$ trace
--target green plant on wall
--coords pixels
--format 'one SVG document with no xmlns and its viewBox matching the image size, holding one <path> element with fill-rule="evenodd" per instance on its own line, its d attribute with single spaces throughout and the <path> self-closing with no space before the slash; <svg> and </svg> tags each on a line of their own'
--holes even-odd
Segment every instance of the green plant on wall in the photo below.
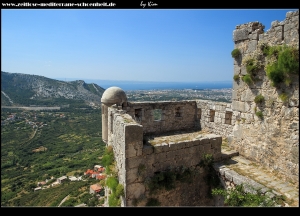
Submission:
<svg viewBox="0 0 300 216">
<path fill-rule="evenodd" d="M 283 82 L 286 86 L 289 86 L 293 80 L 292 75 L 299 74 L 299 48 L 295 46 L 289 46 L 285 44 L 281 45 L 271 46 L 265 41 L 259 41 L 258 44 L 257 49 L 253 52 L 245 56 L 242 61 L 242 65 L 245 66 L 247 73 L 251 76 L 245 78 L 248 84 L 253 83 L 250 82 L 250 78 L 255 81 L 254 77 L 255 77 L 258 70 L 263 67 L 266 72 L 267 76 L 271 81 L 272 86 L 277 86 Z"/>
<path fill-rule="evenodd" d="M 299 74 L 299 49 L 291 46 L 283 45 L 281 45 L 270 47 L 267 53 L 267 63 L 265 67 L 266 72 L 267 76 L 272 82 L 272 86 L 277 86 L 281 83 L 285 83 L 286 86 L 289 86 L 291 82 L 291 75 L 295 74 Z"/>
<path fill-rule="evenodd" d="M 101 183 L 111 189 L 111 193 L 108 198 L 108 203 L 110 207 L 116 206 L 120 206 L 121 204 L 121 196 L 124 196 L 124 187 L 123 185 L 119 183 L 115 166 L 115 161 L 114 157 L 113 148 L 109 145 L 105 150 L 105 151 L 102 157 L 102 163 L 105 167 L 105 170 L 106 174 L 109 174 L 109 177 L 107 177 L 106 181 Z"/>
<path fill-rule="evenodd" d="M 250 60 L 246 61 L 246 69 L 247 73 L 253 76 L 254 74 L 255 76 L 255 72 L 256 72 L 260 69 L 260 65 L 258 63 L 255 59 L 248 59 Z"/>
<path fill-rule="evenodd" d="M 281 93 L 279 96 L 280 100 L 284 102 L 287 102 L 288 100 L 289 99 L 287 94 L 285 93 Z"/>
<path fill-rule="evenodd" d="M 257 114 L 255 115 L 261 119 L 263 119 L 263 115 L 262 111 L 258 111 L 254 114 Z"/>
<path fill-rule="evenodd" d="M 264 97 L 260 94 L 256 96 L 254 100 L 254 101 L 256 104 L 261 103 L 265 102 L 264 101 Z"/>
<path fill-rule="evenodd" d="M 258 46 L 260 50 L 261 50 L 263 55 L 266 56 L 268 55 L 270 48 L 270 46 L 264 41 L 259 41 Z"/>
<path fill-rule="evenodd" d="M 244 57 L 242 61 L 242 65 L 246 68 L 247 74 L 249 74 L 253 80 L 257 73 L 262 67 L 263 69 L 263 56 L 262 52 L 258 49 L 251 53 L 249 54 Z"/>
<path fill-rule="evenodd" d="M 232 58 L 238 58 L 241 54 L 240 50 L 236 48 L 232 50 L 231 54 Z"/>
<path fill-rule="evenodd" d="M 220 188 L 216 188 L 212 190 L 212 194 L 213 196 L 220 195 L 224 197 L 224 202 L 225 206 L 231 206 L 236 207 L 240 206 L 247 207 L 247 206 L 252 207 L 270 207 L 275 206 L 284 201 L 284 199 L 282 196 L 278 196 L 276 195 L 272 197 L 267 196 L 262 193 L 260 189 L 256 189 L 252 188 L 253 191 L 255 191 L 254 193 L 246 192 L 243 184 L 239 185 L 236 185 L 235 188 L 230 188 L 226 190 Z"/>
<path fill-rule="evenodd" d="M 116 206 L 120 206 L 121 205 L 121 201 L 120 197 L 123 196 L 124 196 L 124 188 L 122 184 L 119 184 L 118 179 L 115 177 L 108 177 L 106 181 L 106 185 L 110 188 L 112 192 L 109 196 L 108 203 L 110 207 Z"/>
<path fill-rule="evenodd" d="M 236 82 L 240 79 L 239 74 L 238 76 L 237 74 L 233 76 L 233 78 Z"/>
<path fill-rule="evenodd" d="M 253 82 L 252 78 L 250 74 L 247 74 L 243 76 L 242 79 L 247 85 L 249 85 L 253 83 Z"/>
</svg>

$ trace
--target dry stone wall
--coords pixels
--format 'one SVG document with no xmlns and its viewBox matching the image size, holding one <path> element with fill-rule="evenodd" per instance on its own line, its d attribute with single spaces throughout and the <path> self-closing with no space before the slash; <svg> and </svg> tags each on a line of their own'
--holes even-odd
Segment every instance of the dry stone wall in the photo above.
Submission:
<svg viewBox="0 0 300 216">
<path fill-rule="evenodd" d="M 271 29 L 264 33 L 264 26 L 258 22 L 252 22 L 237 26 L 233 33 L 234 47 L 241 51 L 240 57 L 234 59 L 234 74 L 241 78 L 233 82 L 232 109 L 236 119 L 230 139 L 230 145 L 242 155 L 261 164 L 263 166 L 277 172 L 287 179 L 299 182 L 299 80 L 299 73 L 291 77 L 292 81 L 290 85 L 281 84 L 276 87 L 272 86 L 263 65 L 256 75 L 257 80 L 253 83 L 248 85 L 241 79 L 247 72 L 243 60 L 250 57 L 255 59 L 258 55 L 260 51 L 260 46 L 265 43 L 270 46 L 287 44 L 286 45 L 299 47 L 299 10 L 294 12 L 287 12 L 285 20 L 281 22 L 277 21 L 272 22 Z M 265 98 L 264 102 L 256 104 L 254 101 L 255 97 L 260 94 Z M 287 102 L 283 102 L 279 96 L 283 93 L 288 94 L 289 98 Z M 256 114 L 259 110 L 263 113 L 263 119 L 259 118 Z M 264 64 L 266 60 L 264 57 L 257 60 Z"/>
</svg>

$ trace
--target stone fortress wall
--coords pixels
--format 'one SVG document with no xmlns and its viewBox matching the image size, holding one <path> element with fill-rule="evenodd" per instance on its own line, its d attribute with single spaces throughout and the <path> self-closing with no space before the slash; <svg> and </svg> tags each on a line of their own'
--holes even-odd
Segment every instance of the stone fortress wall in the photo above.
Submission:
<svg viewBox="0 0 300 216">
<path fill-rule="evenodd" d="M 230 146 L 239 152 L 239 154 L 258 163 L 262 166 L 266 168 L 277 172 L 286 178 L 294 181 L 299 182 L 299 80 L 299 74 L 293 75 L 291 84 L 287 87 L 284 83 L 277 87 L 273 87 L 267 76 L 264 67 L 256 73 L 259 80 L 248 86 L 242 79 L 233 82 L 232 107 L 235 122 L 232 133 L 229 138 L 230 142 Z M 263 33 L 264 26 L 258 22 L 252 22 L 237 26 L 233 33 L 234 48 L 238 48 L 241 52 L 240 58 L 234 60 L 234 75 L 242 76 L 247 74 L 246 69 L 243 63 L 243 59 L 249 56 L 255 56 L 259 51 L 261 44 L 266 43 L 269 45 L 281 45 L 283 44 L 299 46 L 299 10 L 294 12 L 288 12 L 284 21 L 273 21 L 270 28 L 267 32 Z M 254 102 L 255 97 L 260 94 L 266 99 L 261 105 Z M 289 96 L 288 102 L 283 102 L 278 96 L 284 92 Z M 263 120 L 259 119 L 255 114 L 258 110 L 263 112 Z M 266 60 L 262 58 L 262 63 Z"/>
<path fill-rule="evenodd" d="M 214 205 L 213 200 L 206 198 L 208 188 L 203 180 L 206 174 L 204 170 L 196 166 L 205 154 L 212 154 L 216 160 L 222 159 L 221 149 L 222 137 L 227 137 L 230 147 L 238 151 L 240 155 L 258 163 L 263 167 L 277 172 L 288 180 L 299 182 L 299 77 L 298 73 L 289 86 L 282 85 L 278 88 L 272 86 L 263 68 L 256 74 L 260 80 L 248 86 L 242 79 L 233 82 L 232 103 L 215 102 L 202 100 L 153 102 L 128 102 L 124 91 L 116 87 L 112 87 L 106 90 L 102 97 L 102 136 L 107 145 L 113 147 L 118 170 L 119 182 L 124 185 L 125 195 L 122 206 L 132 206 L 134 201 L 138 200 L 140 206 L 145 206 L 146 198 L 156 198 L 160 201 L 162 206 L 209 206 Z M 233 33 L 234 47 L 241 51 L 240 59 L 234 59 L 234 75 L 244 76 L 247 72 L 242 63 L 243 58 L 256 53 L 260 43 L 264 41 L 271 45 L 275 45 L 285 43 L 289 45 L 295 44 L 299 46 L 299 11 L 287 13 L 285 21 L 280 22 L 274 21 L 270 30 L 263 34 L 264 26 L 258 22 L 253 22 L 237 26 Z M 198 174 L 191 185 L 184 183 L 177 184 L 174 190 L 161 192 L 157 195 L 150 194 L 145 182 L 158 171 L 165 171 L 170 166 L 177 167 L 184 166 L 196 170 Z M 181 140 L 177 142 L 163 142 L 154 146 L 144 144 L 144 137 L 151 134 L 158 135 L 164 132 L 189 129 L 208 130 L 211 134 L 194 138 L 190 140 Z M 280 92 L 286 92 L 290 95 L 288 102 L 282 102 L 279 98 Z M 265 102 L 261 104 L 255 104 L 254 99 L 259 93 L 265 97 Z M 258 118 L 254 113 L 259 110 L 263 112 L 263 119 Z M 154 109 L 162 114 L 158 120 L 154 114 Z"/>
<path fill-rule="evenodd" d="M 124 103 L 120 106 L 114 105 L 107 108 L 108 123 L 107 128 L 108 138 L 107 142 L 108 146 L 112 146 L 116 158 L 119 181 L 124 187 L 125 191 L 125 197 L 122 206 L 133 206 L 134 201 L 138 200 L 138 206 L 145 206 L 148 198 L 155 198 L 159 200 L 162 206 L 214 206 L 214 200 L 207 197 L 208 192 L 208 188 L 204 180 L 206 174 L 204 169 L 197 166 L 204 154 L 212 154 L 216 160 L 222 158 L 221 151 L 222 137 L 213 134 L 201 135 L 192 139 L 187 139 L 175 141 L 166 141 L 153 146 L 144 143 L 143 138 L 150 134 L 157 135 L 166 132 L 177 130 L 188 130 L 197 128 L 199 121 L 197 113 L 198 110 L 195 101 L 183 101 L 179 102 L 162 102 Z M 184 167 L 189 168 L 196 173 L 191 184 L 185 183 L 176 183 L 176 189 L 170 191 L 164 190 L 157 194 L 152 194 L 146 184 L 147 179 L 151 178 L 157 172 L 166 170 L 171 167 L 175 168 Z M 161 109 L 162 113 L 160 120 L 155 120 L 152 111 L 156 109 Z"/>
</svg>

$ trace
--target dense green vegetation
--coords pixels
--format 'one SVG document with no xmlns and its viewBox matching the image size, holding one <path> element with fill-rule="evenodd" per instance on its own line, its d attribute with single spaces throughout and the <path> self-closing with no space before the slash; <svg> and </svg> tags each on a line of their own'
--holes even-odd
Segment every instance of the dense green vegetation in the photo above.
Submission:
<svg viewBox="0 0 300 216">
<path fill-rule="evenodd" d="M 267 56 L 268 60 L 268 62 L 266 66 L 266 73 L 268 77 L 272 82 L 273 86 L 277 86 L 281 83 L 285 83 L 286 86 L 289 86 L 292 80 L 292 75 L 297 74 L 299 74 L 299 49 L 297 48 L 285 45 L 281 45 L 283 46 L 267 46 L 264 48 L 264 52 Z"/>
<path fill-rule="evenodd" d="M 232 58 L 236 58 L 240 56 L 241 54 L 240 50 L 237 48 L 236 48 L 232 50 L 231 54 Z"/>
<path fill-rule="evenodd" d="M 71 192 L 71 187 L 67 186 L 75 184 L 74 187 L 83 187 L 79 182 L 59 185 L 59 189 L 51 188 L 40 191 L 32 191 L 37 187 L 37 183 L 53 177 L 58 178 L 65 175 L 70 176 L 82 176 L 83 172 L 97 164 L 101 164 L 100 157 L 104 154 L 105 145 L 102 140 L 101 135 L 101 110 L 86 106 L 84 102 L 72 100 L 68 101 L 70 107 L 55 111 L 32 111 L 16 109 L 1 109 L 1 121 L 5 123 L 1 127 L 1 206 L 45 206 L 55 205 Z M 13 115 L 13 120 L 6 120 Z"/>
<path fill-rule="evenodd" d="M 214 196 L 219 195 L 223 196 L 225 198 L 224 203 L 225 206 L 241 207 L 270 207 L 278 205 L 278 203 L 283 202 L 284 198 L 280 196 L 269 197 L 263 193 L 262 194 L 261 190 L 257 190 L 251 189 L 256 192 L 251 193 L 246 191 L 244 185 L 243 184 L 239 185 L 238 185 L 234 188 L 230 188 L 226 190 L 225 189 L 215 188 L 211 191 Z"/>
<path fill-rule="evenodd" d="M 261 103 L 265 102 L 264 101 L 264 97 L 260 94 L 256 96 L 254 100 L 254 101 L 256 104 Z"/>
<path fill-rule="evenodd" d="M 106 172 L 109 176 L 104 184 L 105 185 L 111 190 L 111 192 L 108 198 L 108 204 L 110 207 L 114 207 L 121 206 L 121 196 L 124 196 L 124 187 L 123 185 L 119 183 L 118 176 L 115 167 L 115 163 L 113 150 L 111 146 L 110 146 L 105 149 L 102 159 L 102 164 L 105 166 Z"/>
</svg>

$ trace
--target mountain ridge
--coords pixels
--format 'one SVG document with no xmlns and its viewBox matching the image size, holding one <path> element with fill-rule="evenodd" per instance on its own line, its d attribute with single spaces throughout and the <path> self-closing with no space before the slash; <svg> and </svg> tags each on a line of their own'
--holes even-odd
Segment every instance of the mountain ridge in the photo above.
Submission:
<svg viewBox="0 0 300 216">
<path fill-rule="evenodd" d="M 82 100 L 88 103 L 101 104 L 101 98 L 103 93 L 105 89 L 98 85 L 94 83 L 86 83 L 82 80 L 70 81 L 62 81 L 49 78 L 43 76 L 26 74 L 22 73 L 13 73 L 1 71 L 1 106 L 8 106 L 29 105 L 39 103 L 42 101 L 48 101 L 52 99 L 56 99 L 56 101 L 64 101 L 67 99 Z"/>
</svg>

